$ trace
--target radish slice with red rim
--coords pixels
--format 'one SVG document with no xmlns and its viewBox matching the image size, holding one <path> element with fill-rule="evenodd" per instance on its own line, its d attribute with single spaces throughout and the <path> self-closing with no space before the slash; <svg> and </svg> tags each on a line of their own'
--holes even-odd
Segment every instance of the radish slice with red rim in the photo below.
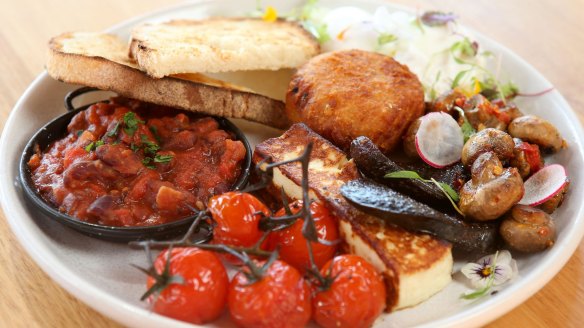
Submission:
<svg viewBox="0 0 584 328">
<path fill-rule="evenodd" d="M 542 204 L 557 194 L 567 182 L 567 174 L 565 169 L 562 165 L 556 164 L 551 164 L 541 169 L 527 179 L 524 183 L 525 192 L 523 197 L 519 202 L 519 204 L 534 206 Z"/>
<path fill-rule="evenodd" d="M 447 113 L 439 112 L 432 112 L 422 117 L 420 126 L 415 136 L 415 140 L 417 152 L 424 162 L 436 168 L 442 168 L 455 163 L 461 159 L 461 155 L 464 144 L 464 139 L 463 132 L 454 118 Z"/>
</svg>

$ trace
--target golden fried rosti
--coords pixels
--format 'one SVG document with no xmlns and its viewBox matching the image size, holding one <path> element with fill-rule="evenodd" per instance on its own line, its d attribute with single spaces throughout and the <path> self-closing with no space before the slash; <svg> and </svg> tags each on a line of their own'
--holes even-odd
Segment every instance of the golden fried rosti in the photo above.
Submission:
<svg viewBox="0 0 584 328">
<path fill-rule="evenodd" d="M 402 135 L 411 123 L 424 113 L 424 94 L 422 85 L 416 76 L 405 66 L 391 58 L 380 54 L 358 50 L 347 50 L 322 54 L 313 58 L 299 69 L 290 82 L 286 98 L 286 113 L 293 122 L 302 122 L 341 148 L 347 150 L 352 140 L 359 136 L 367 136 L 385 153 L 390 152 L 400 141 Z"/>
</svg>

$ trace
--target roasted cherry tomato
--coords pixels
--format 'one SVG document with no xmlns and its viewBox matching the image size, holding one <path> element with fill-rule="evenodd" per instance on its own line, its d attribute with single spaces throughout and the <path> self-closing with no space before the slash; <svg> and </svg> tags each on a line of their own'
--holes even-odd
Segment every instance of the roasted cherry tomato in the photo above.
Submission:
<svg viewBox="0 0 584 328">
<path fill-rule="evenodd" d="M 222 244 L 233 246 L 250 247 L 257 243 L 263 234 L 258 225 L 262 215 L 254 214 L 260 211 L 267 215 L 270 215 L 270 211 L 262 202 L 252 195 L 248 193 L 236 192 L 228 192 L 223 194 L 212 197 L 209 202 L 208 209 L 216 223 L 213 233 L 213 243 Z"/>
<path fill-rule="evenodd" d="M 243 327 L 264 327 L 268 328 L 279 327 L 304 327 L 310 319 L 311 315 L 310 289 L 298 270 L 284 262 L 277 260 L 267 269 L 262 279 L 250 284 L 246 275 L 240 272 L 233 279 L 229 287 L 228 300 L 228 307 L 232 318 L 237 325 Z"/>
<path fill-rule="evenodd" d="M 175 248 L 171 250 L 169 272 L 171 276 L 181 276 L 185 284 L 171 283 L 158 295 L 149 297 L 149 301 L 153 303 L 153 311 L 172 318 L 197 324 L 209 322 L 220 316 L 225 306 L 229 284 L 227 273 L 220 259 L 212 252 L 195 248 Z M 154 268 L 159 274 L 163 272 L 168 258 L 168 249 L 159 254 L 154 263 Z M 148 277 L 146 287 L 150 288 L 155 282 L 154 278 Z"/>
<path fill-rule="evenodd" d="M 310 267 L 309 255 L 306 240 L 302 234 L 302 228 L 304 221 L 299 219 L 292 225 L 285 229 L 273 232 L 269 238 L 269 248 L 274 249 L 279 245 L 280 258 L 284 261 L 293 266 L 302 272 L 306 269 Z M 315 223 L 318 237 L 320 239 L 332 242 L 337 240 L 339 236 L 336 218 L 332 216 L 328 209 L 322 203 L 314 202 L 310 204 L 310 210 Z M 337 245 L 325 245 L 320 243 L 312 242 L 311 243 L 315 264 L 320 268 L 328 261 L 334 257 L 337 249 Z M 291 213 L 298 213 L 302 207 L 302 201 L 296 201 L 290 205 Z M 281 209 L 276 213 L 275 217 L 280 217 L 286 215 L 285 210 Z"/>
<path fill-rule="evenodd" d="M 329 268 L 332 264 L 331 277 L 335 277 L 329 288 L 323 291 L 318 286 L 314 286 L 314 296 L 312 301 L 313 309 L 313 318 L 321 327 L 369 327 L 382 312 L 385 306 L 386 298 L 386 289 L 382 277 L 373 266 L 357 255 L 341 255 L 328 262 L 321 270 L 323 277 L 329 273 Z"/>
</svg>

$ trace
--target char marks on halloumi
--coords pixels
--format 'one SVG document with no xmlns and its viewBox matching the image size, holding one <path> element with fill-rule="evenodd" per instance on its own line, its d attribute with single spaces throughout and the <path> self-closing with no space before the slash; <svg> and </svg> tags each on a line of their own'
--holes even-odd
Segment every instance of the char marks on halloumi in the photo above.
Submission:
<svg viewBox="0 0 584 328">
<path fill-rule="evenodd" d="M 427 235 L 409 232 L 358 210 L 347 202 L 340 194 L 340 188 L 344 183 L 360 177 L 358 170 L 353 162 L 348 160 L 343 152 L 303 124 L 295 124 L 280 137 L 267 140 L 257 145 L 253 158 L 256 164 L 267 157 L 276 162 L 292 159 L 301 155 L 306 145 L 310 142 L 314 144 L 309 167 L 309 178 L 310 196 L 324 202 L 339 220 L 339 228 L 349 252 L 362 256 L 382 272 L 387 286 L 387 312 L 415 305 L 425 300 L 442 289 L 450 282 L 453 263 L 450 244 Z M 297 199 L 301 198 L 301 181 L 302 175 L 300 162 L 275 167 L 273 183 L 277 191 L 282 187 L 288 196 Z"/>
</svg>

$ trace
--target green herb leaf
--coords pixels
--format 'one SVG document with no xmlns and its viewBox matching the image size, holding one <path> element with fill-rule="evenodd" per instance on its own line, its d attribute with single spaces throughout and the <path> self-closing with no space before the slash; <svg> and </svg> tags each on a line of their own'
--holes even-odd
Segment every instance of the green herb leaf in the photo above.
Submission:
<svg viewBox="0 0 584 328">
<path fill-rule="evenodd" d="M 89 144 L 84 148 L 87 152 L 92 152 L 90 151 L 94 150 L 98 147 L 104 145 L 104 142 L 102 140 L 98 140 L 94 142 L 92 142 Z"/>
<path fill-rule="evenodd" d="M 436 83 L 440 80 L 441 74 L 442 72 L 439 70 L 436 75 L 435 79 L 432 84 L 430 88 L 431 88 L 429 94 L 430 94 L 430 98 L 432 102 L 436 99 L 437 95 L 437 92 L 435 88 Z"/>
<path fill-rule="evenodd" d="M 158 130 L 156 126 L 150 125 L 152 126 L 149 126 L 150 131 L 151 131 L 158 143 L 161 143 L 161 139 L 158 133 Z"/>
<path fill-rule="evenodd" d="M 142 164 L 146 167 L 151 169 L 155 169 L 157 167 L 152 163 L 153 161 L 154 160 L 150 157 L 144 157 L 142 160 Z"/>
<path fill-rule="evenodd" d="M 155 156 L 157 151 L 160 149 L 159 145 L 149 140 L 148 139 L 146 135 L 141 135 L 141 140 L 145 156 L 146 155 L 148 155 Z"/>
<path fill-rule="evenodd" d="M 398 39 L 396 35 L 387 33 L 382 33 L 378 36 L 377 40 L 378 46 L 382 46 L 388 43 L 396 41 Z"/>
<path fill-rule="evenodd" d="M 123 119 L 125 127 L 124 128 L 124 132 L 129 135 L 132 136 L 138 128 L 139 123 L 140 124 L 144 124 L 145 122 L 139 119 L 138 118 L 134 112 L 128 112 L 124 115 Z"/>
<path fill-rule="evenodd" d="M 91 152 L 94 148 L 95 144 L 96 143 L 92 142 L 91 143 L 87 145 L 84 149 L 86 150 L 84 151 Z"/>
<path fill-rule="evenodd" d="M 438 182 L 438 183 L 441 187 L 449 196 L 453 201 L 458 202 L 459 200 L 459 196 L 458 194 L 451 186 L 447 184 L 442 182 Z"/>
<path fill-rule="evenodd" d="M 131 143 L 130 144 L 130 148 L 133 152 L 137 152 L 140 148 L 135 144 L 133 142 Z"/>
<path fill-rule="evenodd" d="M 417 179 L 424 180 L 417 172 L 413 171 L 410 171 L 404 170 L 402 171 L 396 171 L 388 173 L 383 177 L 388 178 L 402 178 Z"/>
<path fill-rule="evenodd" d="M 472 293 L 466 294 L 461 295 L 461 298 L 466 300 L 470 300 L 479 298 L 485 296 L 491 288 L 492 286 L 492 281 L 494 281 L 494 276 L 492 276 L 489 280 L 489 281 L 485 287 L 479 290 Z"/>
<path fill-rule="evenodd" d="M 517 85 L 510 81 L 510 82 L 500 85 L 500 91 L 505 99 L 509 99 L 513 98 L 519 93 L 519 89 Z"/>
<path fill-rule="evenodd" d="M 442 182 L 439 182 L 432 178 L 429 180 L 422 178 L 416 171 L 410 171 L 404 170 L 402 171 L 397 171 L 388 173 L 383 177 L 388 178 L 405 178 L 422 180 L 422 181 L 434 183 L 447 197 L 455 209 L 462 215 L 463 215 L 459 208 L 457 206 L 455 202 L 458 202 L 459 196 L 455 190 L 447 184 Z"/>
<path fill-rule="evenodd" d="M 171 161 L 174 156 L 172 155 L 163 155 L 157 154 L 154 158 L 154 162 L 157 163 L 166 163 Z"/>
<path fill-rule="evenodd" d="M 120 122 L 118 121 L 112 130 L 108 132 L 105 136 L 108 137 L 115 137 L 117 134 L 119 130 L 120 124 Z"/>
<path fill-rule="evenodd" d="M 464 215 L 461 210 L 460 210 L 456 204 L 456 203 L 459 199 L 459 197 L 457 193 L 449 186 L 448 187 L 452 193 L 456 195 L 456 197 L 452 197 L 450 193 L 442 186 L 443 183 L 437 181 L 433 178 L 429 179 L 431 180 L 423 180 L 426 181 L 431 182 L 438 186 L 447 197 L 450 202 L 455 210 L 460 214 L 464 217 Z M 453 199 L 456 198 L 456 200 Z"/>
<path fill-rule="evenodd" d="M 472 42 L 466 36 L 463 40 L 455 42 L 450 49 L 451 52 L 454 57 L 473 57 L 477 55 L 478 51 L 478 43 Z"/>
<path fill-rule="evenodd" d="M 464 140 L 465 144 L 470 137 L 471 136 L 476 133 L 476 131 L 472 126 L 466 117 L 464 112 L 463 109 L 457 106 L 454 106 L 454 109 L 458 111 L 460 115 L 463 119 L 463 123 L 461 127 L 462 132 L 463 132 Z"/>
<path fill-rule="evenodd" d="M 460 81 L 469 70 L 462 70 L 464 71 L 460 71 L 455 77 L 451 85 L 452 90 L 453 89 L 457 87 L 459 85 Z"/>
<path fill-rule="evenodd" d="M 306 20 L 310 19 L 313 15 L 313 14 L 316 9 L 316 7 L 318 0 L 307 0 L 305 4 L 301 9 L 301 14 L 300 12 L 299 20 L 305 21 Z"/>
<path fill-rule="evenodd" d="M 324 24 L 316 24 L 312 22 L 308 21 L 304 21 L 303 24 L 304 28 L 310 32 L 317 40 L 320 44 L 322 44 L 330 40 L 331 36 L 329 35 L 327 25 L 323 23 Z"/>
<path fill-rule="evenodd" d="M 422 34 L 425 34 L 425 30 L 421 19 L 422 18 L 418 17 L 411 23 L 420 30 Z"/>
</svg>

